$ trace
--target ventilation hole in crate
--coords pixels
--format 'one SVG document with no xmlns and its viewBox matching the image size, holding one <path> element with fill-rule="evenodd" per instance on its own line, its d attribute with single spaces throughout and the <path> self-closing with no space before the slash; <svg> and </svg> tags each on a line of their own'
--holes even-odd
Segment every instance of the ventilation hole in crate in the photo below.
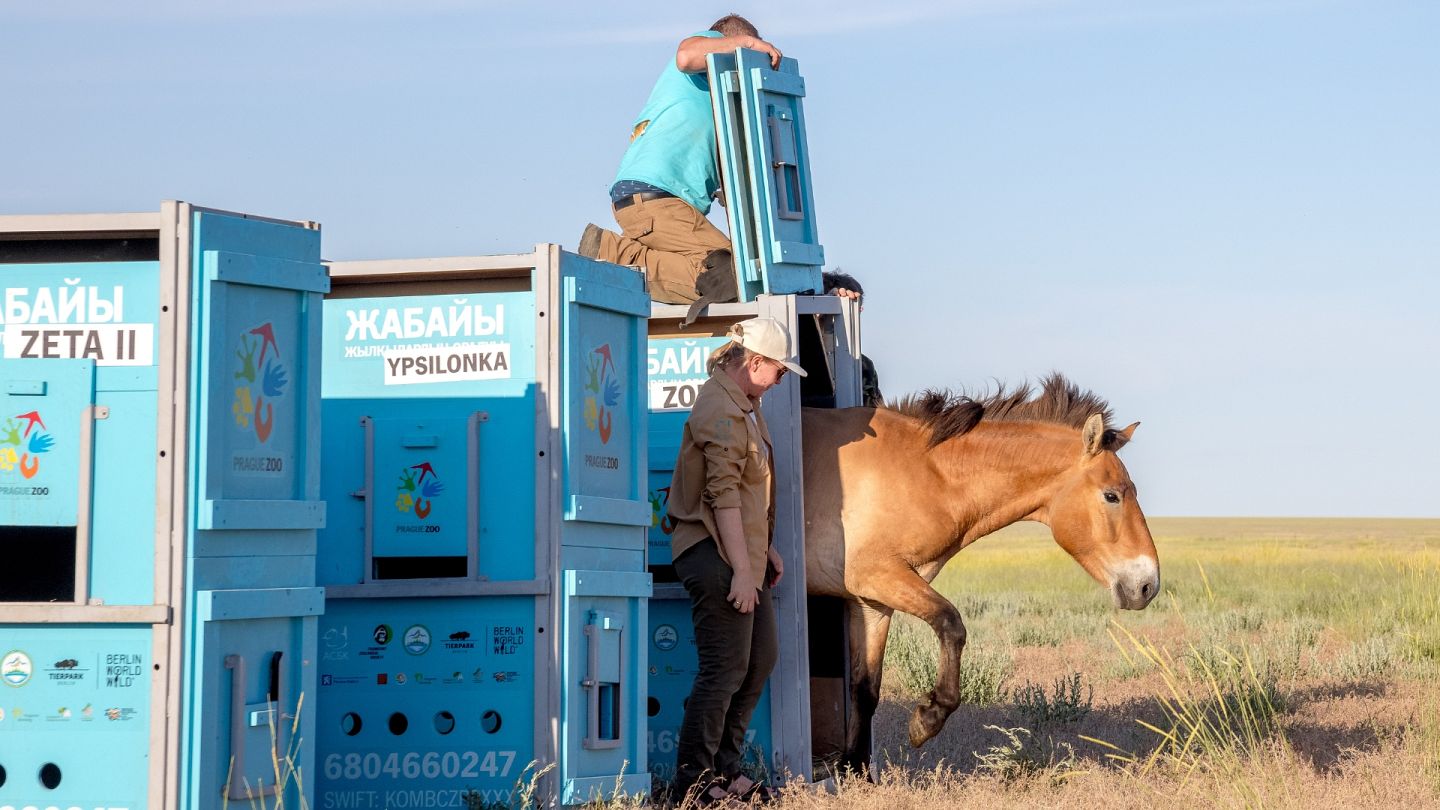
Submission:
<svg viewBox="0 0 1440 810">
<path fill-rule="evenodd" d="M 487 710 L 482 716 L 481 721 L 481 725 L 485 733 L 494 734 L 498 732 L 502 725 L 502 717 L 496 710 Z"/>
<path fill-rule="evenodd" d="M 348 736 L 355 736 L 359 734 L 363 725 L 362 717 L 357 713 L 353 712 L 349 712 L 344 715 L 341 720 L 341 729 L 344 734 Z"/>
<path fill-rule="evenodd" d="M 52 790 L 58 788 L 61 783 L 62 777 L 61 771 L 59 767 L 52 763 L 47 763 L 39 770 L 39 776 L 41 784 L 46 788 Z"/>
<path fill-rule="evenodd" d="M 656 717 L 660 712 L 660 702 L 653 696 L 648 698 L 647 713 L 649 717 Z"/>
<path fill-rule="evenodd" d="M 400 712 L 396 712 L 389 717 L 388 726 L 391 733 L 396 736 L 404 735 L 408 728 L 408 719 L 404 713 Z"/>
<path fill-rule="evenodd" d="M 3 766 L 0 766 L 0 787 L 3 787 L 6 781 L 6 772 Z"/>
<path fill-rule="evenodd" d="M 456 723 L 454 715 L 448 711 L 441 711 L 434 716 L 434 726 L 436 731 L 442 735 L 448 735 L 454 730 Z"/>
</svg>

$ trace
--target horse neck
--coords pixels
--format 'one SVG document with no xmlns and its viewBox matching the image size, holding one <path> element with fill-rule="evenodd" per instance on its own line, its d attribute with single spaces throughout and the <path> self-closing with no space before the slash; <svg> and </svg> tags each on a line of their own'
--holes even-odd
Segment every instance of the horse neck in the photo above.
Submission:
<svg viewBox="0 0 1440 810">
<path fill-rule="evenodd" d="M 1076 429 L 1047 423 L 1015 422 L 980 423 L 968 433 L 944 443 L 932 451 L 942 454 L 948 487 L 948 498 L 953 507 L 962 547 L 977 539 L 1021 520 L 1047 521 L 1047 508 L 1060 477 L 1073 466 L 1080 447 Z"/>
</svg>

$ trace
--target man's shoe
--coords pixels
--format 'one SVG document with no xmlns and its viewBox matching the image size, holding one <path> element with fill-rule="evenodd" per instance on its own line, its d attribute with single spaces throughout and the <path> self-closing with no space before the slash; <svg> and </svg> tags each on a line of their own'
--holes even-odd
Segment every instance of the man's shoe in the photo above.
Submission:
<svg viewBox="0 0 1440 810">
<path fill-rule="evenodd" d="M 593 259 L 598 259 L 601 243 L 602 229 L 595 224 L 591 223 L 586 225 L 579 243 L 577 253 L 582 256 Z"/>
</svg>

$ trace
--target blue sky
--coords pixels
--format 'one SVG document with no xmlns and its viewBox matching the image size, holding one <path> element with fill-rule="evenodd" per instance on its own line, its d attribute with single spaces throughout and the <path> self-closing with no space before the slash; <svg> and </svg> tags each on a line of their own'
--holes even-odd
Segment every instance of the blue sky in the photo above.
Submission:
<svg viewBox="0 0 1440 810">
<path fill-rule="evenodd" d="M 609 222 L 605 195 L 634 116 L 677 40 L 731 10 L 749 15 L 804 73 L 816 209 L 828 260 L 866 284 L 865 343 L 889 396 L 932 385 L 987 389 L 1061 371 L 1110 399 L 1121 422 L 1144 422 L 1125 456 L 1151 515 L 1440 516 L 1440 316 L 1440 5 L 1432 2 L 1233 2 L 1012 0 L 1008 2 L 810 2 L 774 4 L 269 1 L 124 3 L 0 1 L 0 214 L 154 210 L 162 198 L 323 223 L 327 257 L 349 259 L 512 252 L 549 240 L 573 246 L 586 221 Z"/>
</svg>

